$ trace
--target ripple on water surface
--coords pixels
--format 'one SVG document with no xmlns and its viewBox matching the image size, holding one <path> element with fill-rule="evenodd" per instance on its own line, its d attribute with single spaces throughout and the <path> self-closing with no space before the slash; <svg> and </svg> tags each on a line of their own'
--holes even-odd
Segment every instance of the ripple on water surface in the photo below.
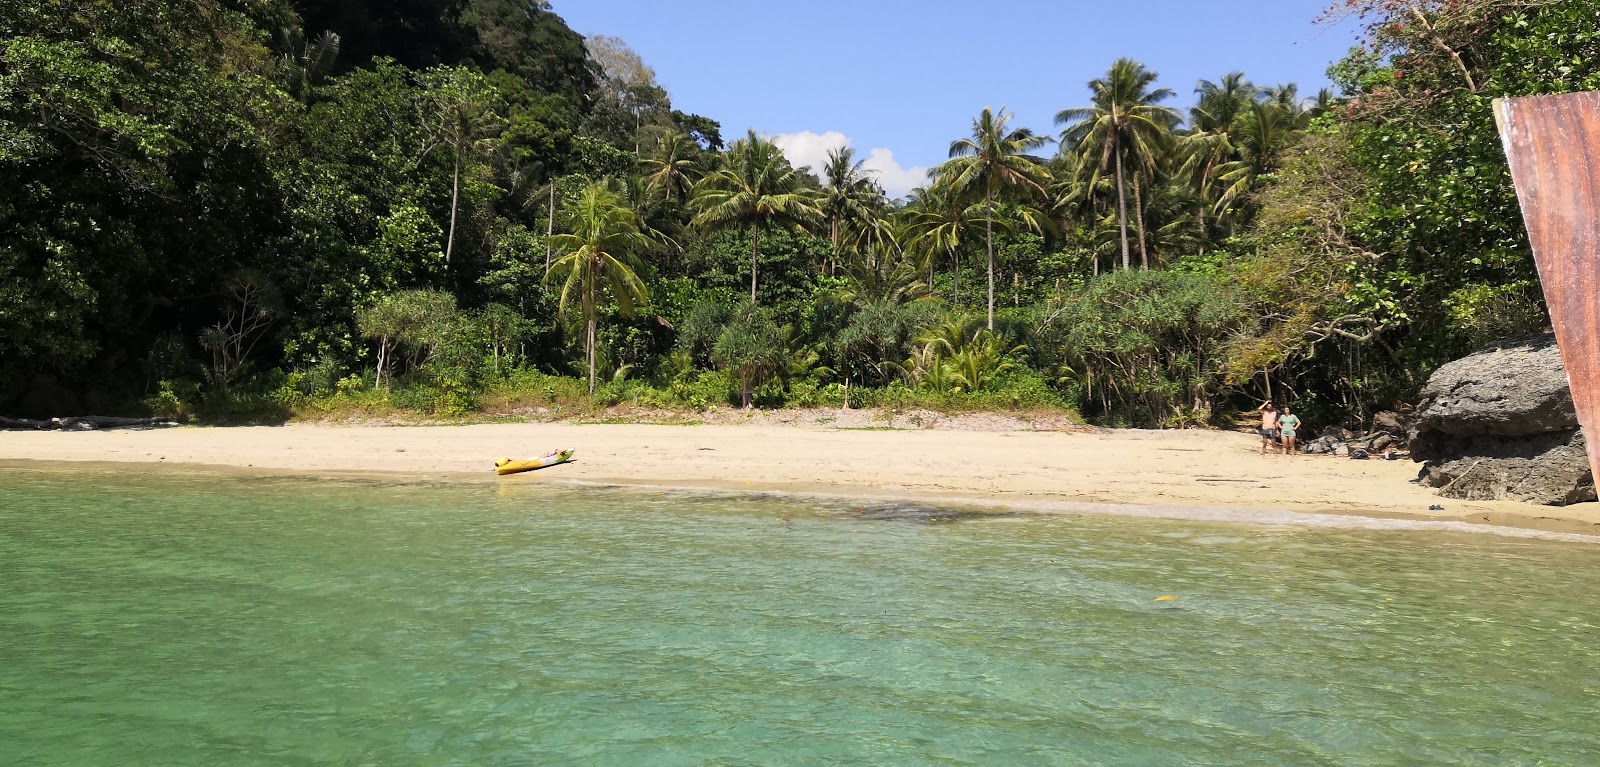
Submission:
<svg viewBox="0 0 1600 767">
<path fill-rule="evenodd" d="M 1041 765 L 1600 764 L 1600 549 L 1578 543 L 1408 530 L 1338 530 L 1097 516 L 975 516 L 937 507 L 553 486 L 539 481 L 443 483 L 1 470 L 0 537 L 0 763 L 82 765 L 906 764 Z"/>
</svg>

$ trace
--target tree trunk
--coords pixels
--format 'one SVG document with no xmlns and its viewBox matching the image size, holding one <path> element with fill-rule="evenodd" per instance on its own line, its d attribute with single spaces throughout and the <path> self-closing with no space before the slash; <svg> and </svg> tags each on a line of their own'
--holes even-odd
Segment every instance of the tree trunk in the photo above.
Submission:
<svg viewBox="0 0 1600 767">
<path fill-rule="evenodd" d="M 952 259 L 953 286 L 952 287 L 952 306 L 960 307 L 959 284 L 960 267 L 959 260 L 959 252 L 953 247 L 949 249 Z"/>
<path fill-rule="evenodd" d="M 388 348 L 389 344 L 387 336 L 380 337 L 380 346 L 377 364 L 377 373 L 375 379 L 375 388 L 382 388 L 385 373 L 388 362 Z"/>
<path fill-rule="evenodd" d="M 753 403 L 752 386 L 749 374 L 743 374 L 741 377 L 741 389 L 742 407 L 747 410 L 751 409 Z"/>
<path fill-rule="evenodd" d="M 1120 145 L 1113 148 L 1116 153 L 1115 160 L 1115 173 L 1118 195 L 1120 238 L 1122 267 L 1125 271 L 1131 268 L 1129 246 L 1125 182 L 1122 162 L 1120 154 Z"/>
<path fill-rule="evenodd" d="M 1146 245 L 1146 238 L 1142 199 L 1141 185 L 1137 174 L 1135 174 L 1134 183 L 1135 211 L 1138 233 L 1138 240 L 1142 269 L 1147 271 L 1150 267 L 1148 253 Z"/>
<path fill-rule="evenodd" d="M 550 184 L 549 193 L 549 206 L 547 222 L 546 253 L 546 273 L 548 273 L 552 262 L 552 253 L 553 225 L 555 206 L 555 179 L 552 179 Z"/>
<path fill-rule="evenodd" d="M 587 351 L 589 374 L 589 394 L 594 395 L 596 388 L 596 333 L 597 319 L 591 314 L 587 322 Z"/>
<path fill-rule="evenodd" d="M 460 160 L 459 149 L 455 154 L 452 191 L 452 202 L 446 253 L 445 254 L 445 262 L 446 272 L 448 272 L 453 248 L 453 237 L 456 226 L 459 192 Z"/>
<path fill-rule="evenodd" d="M 830 221 L 831 231 L 832 256 L 825 274 L 831 278 L 834 273 L 834 269 L 839 259 L 839 246 L 840 228 L 838 219 Z"/>
<path fill-rule="evenodd" d="M 752 228 L 752 247 L 751 278 L 751 306 L 754 307 L 757 301 L 757 274 L 758 244 L 760 227 L 758 225 Z"/>
<path fill-rule="evenodd" d="M 988 291 L 987 322 L 988 329 L 992 331 L 994 326 L 994 256 L 992 236 L 992 190 L 986 190 L 986 232 Z"/>
</svg>

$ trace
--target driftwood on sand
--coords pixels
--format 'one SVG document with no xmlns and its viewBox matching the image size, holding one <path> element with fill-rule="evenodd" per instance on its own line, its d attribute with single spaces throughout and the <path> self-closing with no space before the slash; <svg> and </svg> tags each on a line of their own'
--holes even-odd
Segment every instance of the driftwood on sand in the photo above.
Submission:
<svg viewBox="0 0 1600 767">
<path fill-rule="evenodd" d="M 179 425 L 167 419 L 158 417 L 144 418 L 133 418 L 102 416 L 82 416 L 75 417 L 52 418 L 47 420 L 0 418 L 0 430 L 96 430 L 137 427 L 148 428 L 159 428 Z"/>
</svg>

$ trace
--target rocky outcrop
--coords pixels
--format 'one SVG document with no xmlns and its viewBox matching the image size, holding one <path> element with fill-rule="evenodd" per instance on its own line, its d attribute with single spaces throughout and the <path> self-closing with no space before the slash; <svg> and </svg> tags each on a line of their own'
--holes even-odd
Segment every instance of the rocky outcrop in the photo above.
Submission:
<svg viewBox="0 0 1600 767">
<path fill-rule="evenodd" d="M 1508 343 L 1447 364 L 1434 373 L 1423 390 L 1408 444 L 1414 461 L 1425 462 L 1418 480 L 1448 497 L 1469 500 L 1512 499 L 1550 505 L 1561 505 L 1596 500 L 1595 484 L 1558 350 L 1552 334 Z"/>
<path fill-rule="evenodd" d="M 1393 460 L 1399 457 L 1406 449 L 1407 430 L 1402 416 L 1395 412 L 1385 411 L 1375 415 L 1372 422 L 1372 428 L 1365 433 L 1359 434 L 1337 426 L 1326 427 L 1319 437 L 1304 444 L 1303 451 L 1308 454 L 1330 454 L 1358 459 L 1379 458 Z"/>
</svg>

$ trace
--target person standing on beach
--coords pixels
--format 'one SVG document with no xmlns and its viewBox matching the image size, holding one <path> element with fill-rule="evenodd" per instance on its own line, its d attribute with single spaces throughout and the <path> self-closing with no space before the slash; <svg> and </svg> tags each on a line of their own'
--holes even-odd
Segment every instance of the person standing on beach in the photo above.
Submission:
<svg viewBox="0 0 1600 767">
<path fill-rule="evenodd" d="M 1294 455 L 1296 444 L 1296 438 L 1298 427 L 1301 423 L 1300 419 L 1292 414 L 1292 408 L 1286 404 L 1278 418 L 1279 429 L 1283 440 L 1283 454 L 1290 456 Z"/>
<path fill-rule="evenodd" d="M 1261 455 L 1265 456 L 1269 447 L 1276 451 L 1278 447 L 1278 440 L 1279 416 L 1272 402 L 1268 401 L 1260 408 L 1261 422 L 1259 431 L 1262 439 Z"/>
</svg>

